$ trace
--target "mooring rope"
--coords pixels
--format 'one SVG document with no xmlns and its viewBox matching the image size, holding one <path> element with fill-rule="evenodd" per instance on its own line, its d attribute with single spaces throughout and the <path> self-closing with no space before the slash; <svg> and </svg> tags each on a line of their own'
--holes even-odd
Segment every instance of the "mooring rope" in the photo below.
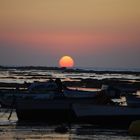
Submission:
<svg viewBox="0 0 140 140">
<path fill-rule="evenodd" d="M 9 121 L 12 115 L 15 103 L 16 99 L 13 93 L 13 97 L 12 95 L 13 99 L 11 106 L 11 109 L 8 119 Z"/>
</svg>

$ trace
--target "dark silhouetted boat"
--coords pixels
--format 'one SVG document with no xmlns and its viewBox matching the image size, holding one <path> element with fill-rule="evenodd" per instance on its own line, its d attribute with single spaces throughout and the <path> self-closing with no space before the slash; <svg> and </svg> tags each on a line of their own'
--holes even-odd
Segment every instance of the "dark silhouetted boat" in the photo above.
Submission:
<svg viewBox="0 0 140 140">
<path fill-rule="evenodd" d="M 132 122 L 134 120 L 140 119 L 140 108 L 138 107 L 121 106 L 121 105 L 115 103 L 106 95 L 104 91 L 97 92 L 75 90 L 63 89 L 62 91 L 58 90 L 56 85 L 52 83 L 35 83 L 31 85 L 27 91 L 22 91 L 18 90 L 14 91 L 1 91 L 0 94 L 0 102 L 2 107 L 14 109 L 16 110 L 17 116 L 19 121 L 45 121 L 51 123 L 67 122 L 94 123 L 100 124 L 106 123 L 111 124 L 119 122 L 128 124 Z"/>
</svg>

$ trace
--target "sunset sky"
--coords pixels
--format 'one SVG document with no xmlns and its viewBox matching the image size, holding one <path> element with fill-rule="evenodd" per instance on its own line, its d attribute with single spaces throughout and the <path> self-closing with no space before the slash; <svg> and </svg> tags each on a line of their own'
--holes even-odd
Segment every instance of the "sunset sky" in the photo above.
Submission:
<svg viewBox="0 0 140 140">
<path fill-rule="evenodd" d="M 0 0 L 0 65 L 28 65 L 51 66 L 57 66 L 60 58 L 65 55 L 71 56 L 75 62 L 75 67 L 102 67 L 125 68 L 140 68 L 140 0 Z"/>
</svg>

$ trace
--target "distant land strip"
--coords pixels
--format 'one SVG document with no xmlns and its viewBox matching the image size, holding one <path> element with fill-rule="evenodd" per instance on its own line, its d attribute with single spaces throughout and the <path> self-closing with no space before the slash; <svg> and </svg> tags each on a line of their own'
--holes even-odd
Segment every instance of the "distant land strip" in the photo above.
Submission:
<svg viewBox="0 0 140 140">
<path fill-rule="evenodd" d="M 25 70 L 57 70 L 65 72 L 69 72 L 72 73 L 70 72 L 81 73 L 90 73 L 103 74 L 107 73 L 112 74 L 131 74 L 140 75 L 140 71 L 136 71 L 130 70 L 132 71 L 128 70 L 129 71 L 123 70 L 88 70 L 76 68 L 72 68 L 60 67 L 55 67 L 39 66 L 0 66 L 0 70 L 4 70 L 5 68 L 5 70 L 10 69 Z"/>
</svg>

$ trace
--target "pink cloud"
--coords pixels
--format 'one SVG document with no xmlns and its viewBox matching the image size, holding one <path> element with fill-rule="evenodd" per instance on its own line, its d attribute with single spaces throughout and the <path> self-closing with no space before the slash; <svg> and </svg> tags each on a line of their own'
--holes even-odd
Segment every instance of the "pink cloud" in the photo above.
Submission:
<svg viewBox="0 0 140 140">
<path fill-rule="evenodd" d="M 66 51 L 64 50 L 73 51 L 80 51 L 84 50 L 85 52 L 88 48 L 88 51 L 93 51 L 105 49 L 112 49 L 110 48 L 105 48 L 107 47 L 111 47 L 116 46 L 115 47 L 120 44 L 136 44 L 136 43 L 140 44 L 139 37 L 137 34 L 117 33 L 116 34 L 110 33 L 106 33 L 100 32 L 96 33 L 92 32 L 71 32 L 69 31 L 65 32 L 61 31 L 63 32 L 29 32 L 21 33 L 9 32 L 5 32 L 0 34 L 0 40 L 3 41 L 14 43 L 27 44 L 33 46 L 40 47 L 37 49 L 53 49 L 50 47 L 55 46 L 58 51 Z"/>
</svg>

